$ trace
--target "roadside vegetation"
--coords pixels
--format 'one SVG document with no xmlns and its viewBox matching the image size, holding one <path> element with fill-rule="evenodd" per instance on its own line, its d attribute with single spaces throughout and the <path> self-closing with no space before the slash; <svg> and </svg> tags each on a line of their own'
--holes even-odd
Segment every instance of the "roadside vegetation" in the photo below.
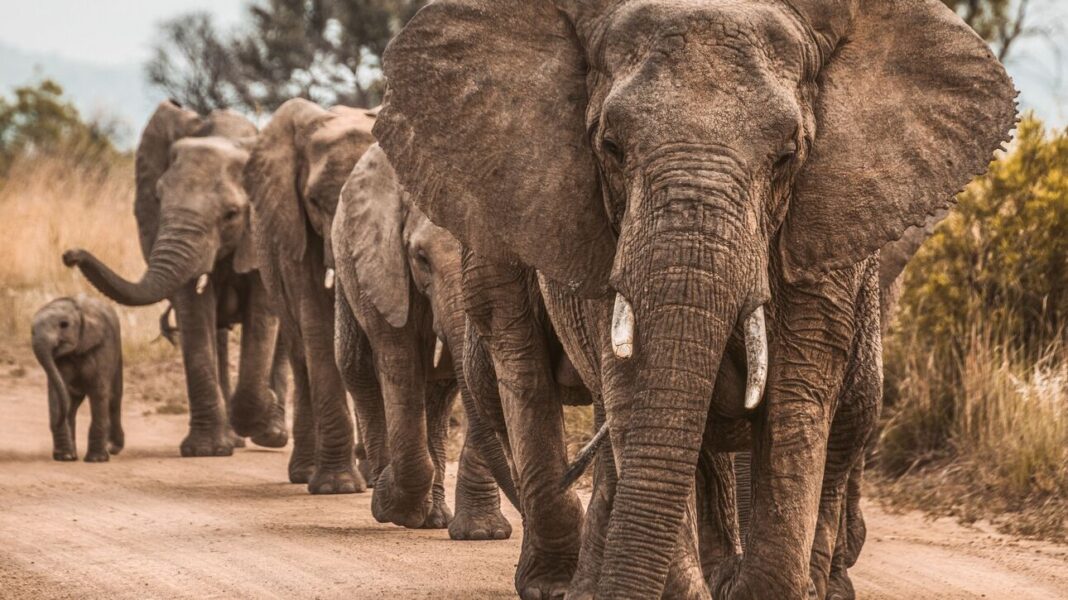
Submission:
<svg viewBox="0 0 1068 600">
<path fill-rule="evenodd" d="M 9 365 L 12 376 L 38 370 L 29 349 L 29 322 L 38 308 L 55 297 L 82 294 L 101 297 L 81 275 L 61 264 L 62 251 L 72 247 L 90 248 L 122 273 L 135 278 L 144 268 L 133 211 L 134 171 L 132 155 L 115 149 L 108 127 L 83 120 L 56 83 L 49 81 L 16 89 L 9 97 L 0 96 L 0 258 L 0 340 L 4 349 L 0 361 Z M 144 386 L 134 386 L 155 402 L 172 405 L 176 397 L 184 407 L 184 386 L 177 352 L 159 338 L 158 320 L 162 306 L 133 309 L 117 306 L 123 328 L 124 354 L 129 367 L 140 374 L 141 365 L 152 365 Z"/>
<path fill-rule="evenodd" d="M 1068 536 L 1068 353 L 1065 336 L 1068 325 L 1068 131 L 1050 132 L 1031 116 L 1021 122 L 1013 147 L 959 197 L 959 203 L 906 269 L 902 300 L 886 345 L 886 421 L 875 456 L 881 478 L 876 487 L 895 504 L 958 516 L 966 520 L 987 518 L 1011 533 L 1065 540 Z"/>
</svg>

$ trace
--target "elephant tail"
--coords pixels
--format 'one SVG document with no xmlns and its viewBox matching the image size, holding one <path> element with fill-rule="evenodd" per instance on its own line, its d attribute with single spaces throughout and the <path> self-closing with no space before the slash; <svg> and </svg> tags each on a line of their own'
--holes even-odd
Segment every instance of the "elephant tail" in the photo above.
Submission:
<svg viewBox="0 0 1068 600">
<path fill-rule="evenodd" d="M 594 436 L 577 454 L 574 460 L 567 470 L 561 484 L 563 490 L 569 489 L 585 472 L 592 462 L 601 446 L 606 439 L 609 432 L 607 421 L 601 427 Z"/>
</svg>

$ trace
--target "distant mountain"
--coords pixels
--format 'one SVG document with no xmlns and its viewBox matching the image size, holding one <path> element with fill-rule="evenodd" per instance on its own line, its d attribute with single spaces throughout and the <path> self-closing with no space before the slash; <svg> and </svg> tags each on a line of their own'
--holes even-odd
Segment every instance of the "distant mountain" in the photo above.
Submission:
<svg viewBox="0 0 1068 600">
<path fill-rule="evenodd" d="M 28 52 L 0 43 L 0 94 L 9 97 L 13 88 L 47 78 L 52 79 L 62 86 L 65 92 L 85 118 L 103 115 L 118 119 L 122 126 L 122 139 L 118 140 L 123 147 L 129 148 L 135 144 L 140 129 L 148 119 L 155 107 L 164 97 L 163 93 L 152 88 L 145 82 L 141 66 L 137 64 L 113 65 L 98 65 L 46 54 Z"/>
</svg>

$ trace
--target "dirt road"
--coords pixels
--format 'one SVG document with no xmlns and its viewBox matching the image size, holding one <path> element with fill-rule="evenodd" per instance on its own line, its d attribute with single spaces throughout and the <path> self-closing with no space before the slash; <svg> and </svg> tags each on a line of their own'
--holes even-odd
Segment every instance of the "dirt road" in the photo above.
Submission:
<svg viewBox="0 0 1068 600">
<path fill-rule="evenodd" d="M 125 411 L 128 450 L 105 465 L 51 462 L 44 380 L 33 372 L 15 379 L 0 372 L 0 412 L 4 434 L 0 435 L 0 598 L 514 598 L 512 578 L 520 544 L 518 515 L 508 508 L 517 535 L 505 542 L 450 542 L 445 531 L 412 531 L 376 524 L 369 514 L 370 494 L 311 498 L 302 487 L 285 483 L 287 452 L 241 449 L 232 458 L 178 459 L 176 447 L 183 434 L 186 417 L 142 413 L 146 408 L 131 401 Z M 1032 542 L 1020 542 L 980 529 L 967 529 L 946 520 L 928 521 L 916 515 L 890 515 L 868 503 L 869 543 L 853 576 L 861 599 L 1068 598 L 1068 548 Z M 78 441 L 83 452 L 88 415 L 84 406 Z"/>
</svg>

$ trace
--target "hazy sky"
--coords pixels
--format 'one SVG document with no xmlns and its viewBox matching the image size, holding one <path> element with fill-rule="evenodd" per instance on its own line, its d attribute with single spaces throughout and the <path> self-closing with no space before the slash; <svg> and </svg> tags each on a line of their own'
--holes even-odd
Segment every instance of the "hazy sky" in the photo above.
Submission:
<svg viewBox="0 0 1068 600">
<path fill-rule="evenodd" d="M 31 52 L 52 54 L 65 58 L 107 65 L 128 65 L 142 63 L 148 55 L 155 26 L 159 21 L 190 10 L 207 10 L 214 14 L 225 27 L 239 23 L 247 0 L 0 0 L 0 43 Z M 1035 23 L 1060 28 L 1051 39 L 1032 39 L 1021 45 L 1008 66 L 1023 94 L 1021 99 L 1024 108 L 1035 108 L 1046 121 L 1068 126 L 1068 0 L 1031 0 L 1037 7 Z"/>
</svg>

